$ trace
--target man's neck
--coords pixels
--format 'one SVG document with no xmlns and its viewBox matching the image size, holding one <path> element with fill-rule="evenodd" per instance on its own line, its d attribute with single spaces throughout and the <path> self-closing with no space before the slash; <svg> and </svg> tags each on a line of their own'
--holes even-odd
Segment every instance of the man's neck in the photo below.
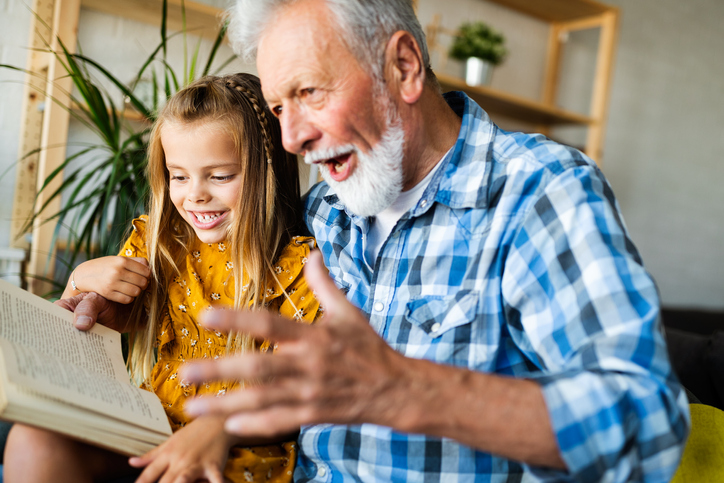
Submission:
<svg viewBox="0 0 724 483">
<path fill-rule="evenodd" d="M 428 175 L 444 155 L 456 142 L 462 121 L 448 105 L 443 97 L 429 87 L 426 87 L 423 97 L 418 104 L 421 108 L 416 114 L 418 128 L 410 134 L 406 149 L 403 167 L 403 191 L 407 191 L 415 186 Z"/>
</svg>

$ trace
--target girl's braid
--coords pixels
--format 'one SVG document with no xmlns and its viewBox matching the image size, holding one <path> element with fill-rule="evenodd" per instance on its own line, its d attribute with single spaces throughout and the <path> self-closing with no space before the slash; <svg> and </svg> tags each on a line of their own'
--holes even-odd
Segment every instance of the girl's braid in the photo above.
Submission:
<svg viewBox="0 0 724 483">
<path fill-rule="evenodd" d="M 272 147 L 270 132 L 267 115 L 264 109 L 260 104 L 259 100 L 253 92 L 247 88 L 238 84 L 234 79 L 226 80 L 226 86 L 231 89 L 234 89 L 244 94 L 250 101 L 253 107 L 262 130 L 264 141 L 264 146 L 266 153 L 266 160 L 268 164 L 272 164 L 273 145 Z"/>
</svg>

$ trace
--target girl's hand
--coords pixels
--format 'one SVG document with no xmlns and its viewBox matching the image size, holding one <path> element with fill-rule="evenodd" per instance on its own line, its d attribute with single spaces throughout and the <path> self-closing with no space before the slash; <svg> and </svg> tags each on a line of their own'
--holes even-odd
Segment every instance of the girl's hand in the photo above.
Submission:
<svg viewBox="0 0 724 483">
<path fill-rule="evenodd" d="M 83 292 L 95 292 L 110 301 L 125 304 L 131 303 L 147 286 L 151 275 L 147 260 L 143 258 L 131 258 L 116 256 L 109 256 L 87 261 L 79 265 L 74 271 L 63 294 L 63 298 L 71 297 Z M 76 290 L 72 288 L 71 280 L 75 282 Z"/>
<path fill-rule="evenodd" d="M 167 441 L 140 457 L 133 457 L 129 459 L 129 465 L 137 468 L 146 467 L 135 483 L 154 483 L 192 482 L 199 480 L 207 480 L 211 483 L 225 483 L 223 472 L 231 446 L 236 442 L 236 438 L 227 434 L 223 430 L 224 418 L 217 416 L 203 416 L 193 421 L 173 434 Z"/>
</svg>

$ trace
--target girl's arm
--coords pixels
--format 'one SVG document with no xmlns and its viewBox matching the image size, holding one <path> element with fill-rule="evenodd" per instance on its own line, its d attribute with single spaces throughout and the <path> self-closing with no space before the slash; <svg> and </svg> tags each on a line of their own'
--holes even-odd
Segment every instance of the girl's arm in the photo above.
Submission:
<svg viewBox="0 0 724 483">
<path fill-rule="evenodd" d="M 147 260 L 143 258 L 131 258 L 116 256 L 108 256 L 87 261 L 81 264 L 72 272 L 61 298 L 69 298 L 84 292 L 95 292 L 112 302 L 117 302 L 123 304 L 130 304 L 147 286 L 151 275 Z"/>
<path fill-rule="evenodd" d="M 223 428 L 225 417 L 215 415 L 209 415 L 197 418 L 176 432 L 165 442 L 144 455 L 130 458 L 129 464 L 137 468 L 146 467 L 136 481 L 138 483 L 150 483 L 158 481 L 163 476 L 165 481 L 194 481 L 205 479 L 212 483 L 224 483 L 223 473 L 231 446 L 239 444 L 246 446 L 266 444 L 282 441 L 289 441 L 295 439 L 296 435 L 292 434 L 273 439 L 243 438 L 226 433 Z"/>
</svg>

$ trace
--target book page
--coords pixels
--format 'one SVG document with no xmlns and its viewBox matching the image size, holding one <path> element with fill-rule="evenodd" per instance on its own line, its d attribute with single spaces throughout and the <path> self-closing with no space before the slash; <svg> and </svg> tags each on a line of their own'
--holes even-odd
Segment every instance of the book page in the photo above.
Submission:
<svg viewBox="0 0 724 483">
<path fill-rule="evenodd" d="M 45 354 L 5 339 L 0 338 L 0 351 L 7 374 L 10 383 L 45 396 L 119 419 L 162 432 L 170 432 L 168 421 L 162 406 L 156 395 L 131 385 L 127 382 L 121 382 L 112 377 L 101 375 L 87 368 L 66 363 L 55 356 Z"/>
<path fill-rule="evenodd" d="M 121 354 L 120 336 L 118 332 L 97 324 L 88 332 L 79 331 L 73 325 L 73 313 L 0 279 L 0 336 L 16 344 L 30 348 L 41 353 L 56 357 L 61 360 L 125 382 L 130 380 Z"/>
</svg>

